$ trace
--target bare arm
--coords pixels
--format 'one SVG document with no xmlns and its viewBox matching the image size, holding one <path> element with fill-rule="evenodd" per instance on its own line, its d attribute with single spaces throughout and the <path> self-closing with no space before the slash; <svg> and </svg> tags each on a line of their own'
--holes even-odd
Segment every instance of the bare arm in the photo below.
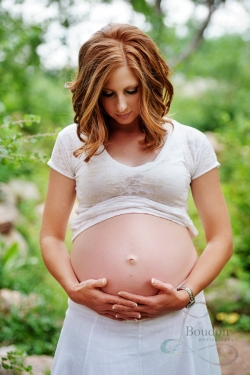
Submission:
<svg viewBox="0 0 250 375">
<path fill-rule="evenodd" d="M 61 285 L 72 300 L 77 303 L 87 306 L 100 314 L 114 319 L 116 314 L 112 309 L 113 304 L 118 303 L 130 306 L 130 310 L 136 304 L 120 297 L 107 294 L 98 289 L 102 287 L 108 282 L 105 278 L 97 280 L 87 280 L 80 283 L 79 282 L 72 268 L 68 252 L 64 242 L 68 220 L 75 200 L 75 181 L 51 169 L 50 174 L 48 189 L 45 205 L 40 236 L 40 242 L 42 251 L 42 255 L 47 268 L 52 275 Z M 131 313 L 130 319 L 138 315 L 135 313 Z"/>
<path fill-rule="evenodd" d="M 218 170 L 214 169 L 192 181 L 191 187 L 194 200 L 205 231 L 207 244 L 202 254 L 186 280 L 185 285 L 189 287 L 193 292 L 196 295 L 210 284 L 216 277 L 230 258 L 232 254 L 232 237 L 230 221 L 225 201 L 221 190 Z M 186 291 L 178 291 L 169 284 L 165 284 L 155 279 L 154 287 L 162 291 L 157 295 L 150 297 L 145 297 L 123 292 L 119 293 L 123 298 L 127 298 L 140 304 L 136 310 L 141 312 L 143 318 L 154 317 L 165 313 L 168 311 L 181 309 L 189 302 L 189 297 Z M 116 310 L 124 313 L 127 309 L 120 306 L 116 306 Z"/>
<path fill-rule="evenodd" d="M 231 226 L 228 212 L 224 198 L 221 189 L 218 170 L 214 169 L 193 181 L 191 186 L 193 196 L 205 233 L 207 245 L 191 273 L 187 279 L 185 284 L 191 288 L 195 295 L 205 288 L 216 278 L 232 255 L 233 251 Z"/>
<path fill-rule="evenodd" d="M 75 181 L 66 177 L 52 169 L 51 168 L 50 173 L 48 189 L 44 210 L 41 230 L 40 235 L 40 241 L 43 259 L 49 271 L 53 276 L 62 286 L 69 295 L 73 285 L 79 282 L 78 281 L 71 266 L 68 252 L 64 243 L 68 219 L 75 200 Z"/>
</svg>

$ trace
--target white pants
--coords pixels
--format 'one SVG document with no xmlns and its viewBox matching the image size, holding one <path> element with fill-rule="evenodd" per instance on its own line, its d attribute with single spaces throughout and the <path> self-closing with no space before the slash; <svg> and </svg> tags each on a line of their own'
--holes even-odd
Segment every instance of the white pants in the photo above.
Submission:
<svg viewBox="0 0 250 375">
<path fill-rule="evenodd" d="M 172 312 L 157 318 L 134 321 L 115 321 L 99 315 L 87 307 L 77 304 L 70 300 L 61 334 L 56 351 L 51 375 L 202 375 L 221 375 L 215 339 L 211 341 L 213 331 L 205 303 L 204 295 L 202 291 L 196 298 L 196 303 L 190 308 Z"/>
</svg>

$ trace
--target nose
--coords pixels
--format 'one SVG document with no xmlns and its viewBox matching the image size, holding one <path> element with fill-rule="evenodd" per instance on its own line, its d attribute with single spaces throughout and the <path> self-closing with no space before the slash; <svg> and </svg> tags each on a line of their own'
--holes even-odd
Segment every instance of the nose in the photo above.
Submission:
<svg viewBox="0 0 250 375">
<path fill-rule="evenodd" d="M 117 110 L 121 113 L 123 113 L 127 108 L 127 103 L 126 98 L 122 95 L 123 96 L 119 96 L 117 99 Z"/>
</svg>

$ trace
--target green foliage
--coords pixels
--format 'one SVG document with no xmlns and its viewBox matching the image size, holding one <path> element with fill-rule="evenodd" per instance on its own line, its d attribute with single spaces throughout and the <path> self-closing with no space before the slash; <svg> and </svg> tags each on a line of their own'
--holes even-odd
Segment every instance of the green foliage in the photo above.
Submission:
<svg viewBox="0 0 250 375">
<path fill-rule="evenodd" d="M 40 133 L 31 135 L 26 132 L 34 123 L 39 125 L 40 117 L 33 115 L 24 115 L 22 120 L 14 120 L 10 117 L 5 118 L 2 125 L 0 125 L 1 136 L 0 141 L 0 165 L 1 181 L 8 181 L 10 177 L 28 175 L 32 173 L 39 164 L 44 163 L 48 158 L 48 153 L 46 153 L 43 143 L 46 138 L 50 143 L 52 138 L 55 137 L 60 129 L 56 129 L 56 131 L 44 133 Z"/>
<path fill-rule="evenodd" d="M 225 36 L 218 39 L 209 40 L 202 44 L 201 48 L 185 63 L 179 65 L 175 75 L 181 74 L 184 82 L 180 85 L 177 85 L 176 96 L 172 109 L 179 119 L 196 127 L 203 131 L 210 130 L 223 132 L 227 130 L 228 122 L 233 122 L 236 129 L 238 126 L 237 120 L 241 118 L 245 119 L 250 117 L 250 107 L 248 104 L 248 95 L 250 83 L 249 52 L 249 42 L 245 41 L 239 36 Z"/>
<path fill-rule="evenodd" d="M 59 286 L 53 284 L 55 284 L 48 275 L 40 256 L 38 246 L 32 250 L 35 255 L 30 254 L 25 257 L 20 255 L 17 243 L 8 248 L 1 248 L 0 269 L 0 288 L 22 291 L 21 297 L 22 301 L 19 307 L 12 306 L 9 310 L 0 312 L 0 343 L 3 345 L 9 345 L 14 344 L 29 354 L 44 354 L 53 355 L 58 338 L 66 305 L 66 297 Z"/>
<path fill-rule="evenodd" d="M 24 293 L 28 293 L 35 290 L 34 285 L 42 281 L 44 277 L 43 275 L 44 269 L 38 266 L 39 261 L 39 257 L 31 254 L 27 257 L 22 256 L 20 253 L 19 247 L 17 243 L 14 243 L 9 247 L 4 244 L 4 242 L 0 241 L 0 288 L 6 288 L 10 289 L 23 291 Z M 29 271 L 33 268 L 34 273 Z"/>
<path fill-rule="evenodd" d="M 6 346 L 14 344 L 29 354 L 29 355 L 34 354 L 41 355 L 39 354 L 53 355 L 54 353 L 55 347 L 59 337 L 60 331 L 60 325 L 55 323 L 54 319 L 55 317 L 53 311 L 51 311 L 51 307 L 44 303 L 34 307 L 29 307 L 25 309 L 25 306 L 19 307 L 18 309 L 13 307 L 8 314 L 0 312 L 0 326 L 2 327 L 0 333 L 0 342 Z"/>
<path fill-rule="evenodd" d="M 42 116 L 41 122 L 33 121 L 32 126 L 24 128 L 27 133 L 31 134 L 49 132 L 60 126 L 64 126 L 72 121 L 72 113 L 69 92 L 64 89 L 64 83 L 71 78 L 72 71 L 48 72 L 43 67 L 37 52 L 39 47 L 44 41 L 44 37 L 49 23 L 46 21 L 38 25 L 29 20 L 29 23 L 25 23 L 21 14 L 14 17 L 10 12 L 3 9 L 0 1 L 0 12 L 1 16 L 0 31 L 0 74 L 1 78 L 0 99 L 0 121 L 3 121 L 4 117 L 11 115 L 16 120 L 23 119 L 24 115 L 28 113 L 32 113 L 36 116 Z"/>
<path fill-rule="evenodd" d="M 50 133 L 41 133 L 33 135 L 30 135 L 25 132 L 27 128 L 31 127 L 33 123 L 39 124 L 40 121 L 40 117 L 33 115 L 25 115 L 22 120 L 15 121 L 8 117 L 5 118 L 3 123 L 0 127 L 1 132 L 0 147 L 0 154 L 1 164 L 4 165 L 8 163 L 9 161 L 19 163 L 20 161 L 25 162 L 34 162 L 43 163 L 48 156 L 41 153 L 42 149 L 41 151 L 37 146 L 37 142 L 45 137 L 50 137 L 55 136 L 58 132 Z"/>
<path fill-rule="evenodd" d="M 249 332 L 250 330 L 250 316 L 245 314 L 242 314 L 240 317 L 239 321 L 234 325 L 234 330 L 241 331 Z"/>
<path fill-rule="evenodd" d="M 34 67 L 39 67 L 39 57 L 37 53 L 37 48 L 43 41 L 43 29 L 37 25 L 28 25 L 23 22 L 21 15 L 18 17 L 14 17 L 8 12 L 3 9 L 0 4 L 1 21 L 0 26 L 0 44 L 1 56 L 0 73 L 1 79 L 0 100 L 2 103 L 3 108 L 8 114 L 23 108 L 25 112 L 29 112 L 28 107 L 29 105 L 27 99 L 30 95 L 29 90 L 29 86 L 34 77 Z"/>
<path fill-rule="evenodd" d="M 19 161 L 25 159 L 29 160 L 31 156 L 34 161 L 40 154 L 32 154 L 32 149 L 29 149 L 25 150 L 24 144 L 29 143 L 31 144 L 36 142 L 37 136 L 34 137 L 27 135 L 20 131 L 23 127 L 30 127 L 34 123 L 40 123 L 40 118 L 36 116 L 30 115 L 26 115 L 23 120 L 13 121 L 7 118 L 4 122 L 0 127 L 1 132 L 0 149 L 0 156 L 2 164 L 7 164 L 8 160 L 12 161 L 14 160 Z"/>
<path fill-rule="evenodd" d="M 211 316 L 213 320 L 219 312 L 231 313 L 236 311 L 241 317 L 232 327 L 246 331 L 250 329 L 249 309 L 250 259 L 250 204 L 248 199 L 250 182 L 249 164 L 250 126 L 250 107 L 248 102 L 250 81 L 249 42 L 240 35 L 227 35 L 222 37 L 206 40 L 191 55 L 189 59 L 175 67 L 173 78 L 176 93 L 171 111 L 175 119 L 204 131 L 215 131 L 223 147 L 223 151 L 219 155 L 222 186 L 232 220 L 235 254 L 212 286 L 219 296 L 211 306 Z M 70 93 L 63 88 L 64 83 L 72 78 L 72 69 L 66 68 L 60 71 L 48 71 L 44 68 L 37 52 L 39 47 L 44 41 L 44 37 L 49 21 L 38 24 L 24 22 L 22 16 L 13 17 L 11 13 L 3 10 L 0 2 L 1 21 L 0 28 L 0 73 L 1 77 L 0 100 L 0 179 L 5 182 L 15 177 L 35 181 L 44 197 L 47 181 L 47 171 L 44 163 L 50 153 L 58 129 L 70 123 L 73 117 L 70 100 Z M 41 258 L 38 240 L 40 221 L 35 212 L 36 202 L 20 202 L 18 207 L 23 216 L 17 227 L 28 243 L 28 256 L 21 258 L 18 245 L 2 248 L 0 263 L 0 287 L 21 291 L 27 295 L 34 292 L 39 298 L 39 303 L 32 307 L 25 306 L 22 311 L 13 308 L 7 313 L 0 313 L 0 345 L 17 344 L 30 354 L 53 354 L 66 306 L 66 295 L 48 273 Z M 173 26 L 168 27 L 168 15 L 157 8 L 159 1 L 129 0 L 134 10 L 145 16 L 150 36 L 157 42 L 166 57 L 168 62 L 181 52 L 194 36 L 199 26 L 196 19 L 187 21 L 187 35 L 180 37 Z M 81 15 L 75 17 L 69 16 L 68 9 L 75 1 L 48 0 L 46 4 L 59 3 L 60 14 L 57 19 L 67 30 Z M 200 232 L 199 237 L 195 239 L 195 246 L 200 254 L 204 250 L 205 243 L 204 233 L 194 205 L 190 202 L 191 216 Z M 225 289 L 225 282 L 229 277 L 238 280 L 237 299 Z M 197 5 L 205 2 L 193 0 Z M 107 4 L 112 0 L 105 0 Z"/>
<path fill-rule="evenodd" d="M 232 224 L 234 236 L 234 243 L 235 253 L 239 261 L 239 266 L 233 271 L 233 275 L 239 279 L 246 280 L 250 283 L 250 202 L 248 198 L 250 182 L 249 164 L 250 156 L 250 119 L 239 116 L 234 123 L 233 121 L 228 123 L 227 131 L 221 137 L 225 146 L 225 150 L 223 154 L 223 159 L 224 167 L 222 173 L 222 180 L 226 187 L 226 195 L 230 211 L 232 214 Z"/>
<path fill-rule="evenodd" d="M 24 361 L 26 357 L 26 354 L 21 351 L 10 351 L 12 352 L 8 352 L 6 357 L 2 357 L 0 365 L 6 370 L 12 370 L 12 374 L 14 375 L 27 373 L 28 374 L 33 374 L 31 365 L 26 366 L 24 365 Z"/>
<path fill-rule="evenodd" d="M 21 291 L 21 302 L 19 307 L 13 306 L 6 311 L 6 307 L 0 314 L 0 345 L 9 345 L 13 344 L 30 354 L 42 354 L 53 355 L 58 338 L 66 306 L 66 295 L 61 288 L 52 278 L 47 271 L 41 257 L 38 239 L 40 220 L 36 212 L 36 201 L 20 201 L 18 207 L 24 219 L 16 226 L 28 243 L 28 254 L 21 253 L 17 243 L 10 246 L 2 245 L 0 251 L 0 289 L 4 288 Z M 40 169 L 39 176 L 42 172 Z"/>
<path fill-rule="evenodd" d="M 15 262 L 17 260 L 19 253 L 18 248 L 18 244 L 16 243 L 12 244 L 9 248 L 3 243 L 5 242 L 0 241 L 0 289 L 4 287 L 4 280 L 8 273 L 8 270 L 13 267 L 13 263 L 14 265 L 14 269 L 16 265 Z"/>
</svg>

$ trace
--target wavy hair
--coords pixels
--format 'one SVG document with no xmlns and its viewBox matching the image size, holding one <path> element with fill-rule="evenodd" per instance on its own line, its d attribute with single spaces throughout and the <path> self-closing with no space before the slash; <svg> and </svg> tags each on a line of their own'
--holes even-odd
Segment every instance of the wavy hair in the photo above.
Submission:
<svg viewBox="0 0 250 375">
<path fill-rule="evenodd" d="M 162 146 L 167 132 L 163 126 L 165 122 L 164 117 L 168 113 L 173 95 L 173 87 L 169 80 L 170 69 L 164 60 L 158 48 L 146 34 L 136 27 L 126 24 L 109 24 L 93 34 L 91 38 L 81 46 L 79 53 L 79 62 L 77 75 L 74 81 L 66 83 L 65 87 L 70 89 L 73 93 L 72 100 L 75 114 L 74 120 L 77 125 L 77 134 L 83 145 L 73 153 L 77 158 L 84 152 L 86 156 L 84 161 L 88 162 L 101 145 L 108 145 L 108 116 L 102 109 L 99 99 L 105 83 L 117 68 L 127 65 L 138 79 L 140 84 L 141 99 L 140 118 L 140 125 L 146 137 L 140 143 L 144 145 L 146 150 L 153 150 Z"/>
</svg>

